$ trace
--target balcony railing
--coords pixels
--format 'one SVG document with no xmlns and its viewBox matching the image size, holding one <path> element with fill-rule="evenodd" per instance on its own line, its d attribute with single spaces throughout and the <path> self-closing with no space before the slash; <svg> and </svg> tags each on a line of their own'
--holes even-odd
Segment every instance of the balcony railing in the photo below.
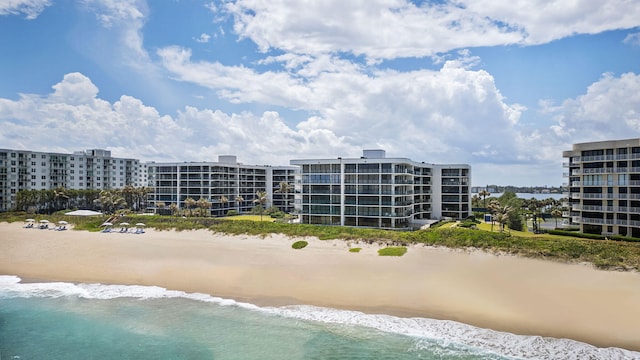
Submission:
<svg viewBox="0 0 640 360">
<path fill-rule="evenodd" d="M 620 225 L 625 226 L 640 227 L 640 221 L 635 220 L 613 219 L 586 218 L 582 217 L 573 217 L 572 221 L 575 223 L 587 224 L 602 225 Z"/>
</svg>

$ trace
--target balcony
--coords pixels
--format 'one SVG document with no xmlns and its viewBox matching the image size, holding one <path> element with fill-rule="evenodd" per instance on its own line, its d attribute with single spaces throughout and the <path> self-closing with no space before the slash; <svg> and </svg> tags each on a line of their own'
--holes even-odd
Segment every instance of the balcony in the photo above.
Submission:
<svg viewBox="0 0 640 360">
<path fill-rule="evenodd" d="M 589 174 L 598 174 L 613 173 L 615 169 L 611 168 L 584 168 L 582 169 L 575 169 L 571 171 L 572 175 Z M 640 168 L 637 168 L 639 173 L 640 172 Z"/>
<path fill-rule="evenodd" d="M 583 218 L 578 217 L 574 217 L 572 222 L 585 224 L 602 225 L 614 225 L 627 226 L 640 227 L 640 221 L 635 220 L 613 219 Z"/>
</svg>

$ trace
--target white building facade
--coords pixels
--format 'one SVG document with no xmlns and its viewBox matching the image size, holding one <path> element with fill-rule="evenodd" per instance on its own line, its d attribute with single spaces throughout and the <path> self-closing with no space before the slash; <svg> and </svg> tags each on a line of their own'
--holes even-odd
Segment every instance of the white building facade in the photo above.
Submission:
<svg viewBox="0 0 640 360">
<path fill-rule="evenodd" d="M 146 167 L 136 159 L 126 158 L 113 158 L 109 150 L 94 149 L 76 152 L 72 154 L 41 152 L 22 150 L 0 149 L 0 211 L 7 211 L 16 207 L 16 194 L 21 190 L 45 190 L 58 188 L 79 189 L 113 189 L 128 186 L 140 187 L 146 185 Z"/>
<path fill-rule="evenodd" d="M 631 139 L 593 142 L 573 144 L 572 150 L 562 152 L 564 160 L 563 166 L 570 171 L 563 173 L 567 180 L 569 211 L 564 213 L 570 224 L 579 226 L 581 232 L 608 235 L 619 235 L 640 238 L 640 139 Z"/>
<path fill-rule="evenodd" d="M 463 219 L 471 215 L 470 191 L 471 169 L 469 165 L 463 164 L 440 165 L 417 162 L 404 158 L 386 158 L 385 150 L 365 150 L 361 158 L 314 159 L 293 160 L 289 163 L 300 167 L 300 175 L 296 182 L 296 208 L 301 223 L 397 229 L 412 229 L 444 218 Z"/>
<path fill-rule="evenodd" d="M 161 208 L 167 209 L 174 203 L 178 209 L 185 209 L 185 199 L 191 198 L 197 201 L 202 198 L 212 202 L 211 215 L 216 216 L 225 216 L 230 209 L 242 213 L 247 212 L 257 205 L 254 201 L 258 191 L 265 191 L 267 195 L 267 202 L 264 207 L 275 207 L 285 212 L 292 212 L 294 208 L 294 199 L 293 186 L 298 168 L 289 166 L 245 165 L 237 162 L 236 156 L 226 155 L 219 157 L 217 162 L 185 162 L 163 163 L 148 163 L 149 185 L 152 190 L 149 199 L 150 211 L 157 211 Z M 291 191 L 279 192 L 283 182 L 291 186 Z"/>
</svg>

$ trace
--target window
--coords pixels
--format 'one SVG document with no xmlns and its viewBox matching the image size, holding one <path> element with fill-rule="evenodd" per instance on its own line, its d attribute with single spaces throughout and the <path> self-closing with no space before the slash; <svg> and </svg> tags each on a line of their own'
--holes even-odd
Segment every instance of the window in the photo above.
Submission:
<svg viewBox="0 0 640 360">
<path fill-rule="evenodd" d="M 12 166 L 15 166 L 16 165 L 16 161 L 14 160 L 12 160 L 11 163 Z"/>
<path fill-rule="evenodd" d="M 46 182 L 41 182 L 41 186 L 44 187 L 46 187 Z"/>
<path fill-rule="evenodd" d="M 46 175 L 42 175 L 41 178 L 42 180 L 46 180 Z"/>
<path fill-rule="evenodd" d="M 32 163 L 31 161 L 31 166 L 36 166 L 36 162 L 34 160 Z"/>
<path fill-rule="evenodd" d="M 46 162 L 41 162 L 41 166 L 44 166 L 42 167 L 46 166 Z"/>
<path fill-rule="evenodd" d="M 46 155 L 44 154 L 42 154 L 41 157 L 42 159 L 46 159 Z"/>
<path fill-rule="evenodd" d="M 35 175 L 31 175 L 31 179 L 34 180 L 36 179 L 36 176 Z"/>
</svg>

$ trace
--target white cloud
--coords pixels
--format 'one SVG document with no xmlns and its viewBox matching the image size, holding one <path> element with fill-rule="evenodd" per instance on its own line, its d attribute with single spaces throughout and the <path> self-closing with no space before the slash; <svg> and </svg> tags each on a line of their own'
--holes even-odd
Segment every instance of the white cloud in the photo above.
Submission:
<svg viewBox="0 0 640 360">
<path fill-rule="evenodd" d="M 97 19 L 104 27 L 115 33 L 120 44 L 119 53 L 120 61 L 124 61 L 127 65 L 141 69 L 148 69 L 151 63 L 147 52 L 144 48 L 142 31 L 148 12 L 146 1 L 142 0 L 84 0 L 84 3 L 90 11 L 94 12 Z"/>
<path fill-rule="evenodd" d="M 203 33 L 198 37 L 193 39 L 197 42 L 200 43 L 208 43 L 211 37 L 211 36 L 205 33 Z"/>
<path fill-rule="evenodd" d="M 464 68 L 454 62 L 447 63 L 438 71 L 418 71 L 407 73 L 386 72 L 366 81 L 357 73 L 338 83 L 329 78 L 320 80 L 335 84 L 343 92 L 330 94 L 336 90 L 323 83 L 322 88 L 327 89 L 326 105 L 333 101 L 332 106 L 295 125 L 288 125 L 279 113 L 272 111 L 255 114 L 248 112 L 231 114 L 216 110 L 186 107 L 174 116 L 162 115 L 154 108 L 133 97 L 124 95 L 112 103 L 99 98 L 97 85 L 81 73 L 69 73 L 47 95 L 21 94 L 17 100 L 0 99 L 0 143 L 9 148 L 70 152 L 87 148 L 108 148 L 116 155 L 159 161 L 215 161 L 219 155 L 234 154 L 243 163 L 286 165 L 291 158 L 323 158 L 339 156 L 360 156 L 362 148 L 383 148 L 391 156 L 408 157 L 414 160 L 441 163 L 471 163 L 475 175 L 485 179 L 503 176 L 516 183 L 526 184 L 537 178 L 552 186 L 561 182 L 561 153 L 574 142 L 640 137 L 640 75 L 629 73 L 616 77 L 608 73 L 588 88 L 585 94 L 557 105 L 544 103 L 546 113 L 556 124 L 546 129 L 525 129 L 519 122 L 521 108 L 505 104 L 489 73 Z M 524 174 L 521 180 L 514 173 Z"/>
<path fill-rule="evenodd" d="M 585 94 L 573 99 L 565 100 L 561 105 L 550 108 L 544 109 L 552 115 L 557 123 L 552 129 L 557 137 L 567 139 L 576 139 L 575 142 L 605 140 L 620 138 L 627 138 L 640 137 L 640 75 L 632 73 L 627 73 L 617 77 L 605 73 L 600 80 L 590 85 Z"/>
<path fill-rule="evenodd" d="M 51 6 L 51 0 L 4 0 L 0 2 L 0 16 L 24 14 L 25 18 L 31 20 L 35 19 L 43 12 L 46 7 Z"/>
<path fill-rule="evenodd" d="M 391 0 L 343 1 L 337 0 L 315 1 L 285 0 L 237 0 L 225 3 L 226 10 L 236 18 L 234 28 L 239 37 L 252 39 L 263 52 L 274 49 L 300 54 L 312 54 L 348 52 L 374 59 L 391 59 L 401 57 L 417 57 L 430 56 L 460 48 L 512 44 L 541 44 L 579 33 L 591 34 L 614 29 L 631 28 L 640 25 L 640 2 L 620 0 L 597 2 L 592 1 L 504 0 L 465 0 L 431 4 L 426 2 L 419 6 L 405 0 Z"/>
<path fill-rule="evenodd" d="M 123 96 L 113 104 L 96 97 L 98 90 L 91 80 L 79 73 L 66 74 L 61 82 L 53 86 L 54 92 L 45 96 L 23 94 L 15 101 L 0 98 L 0 121 L 3 125 L 0 134 L 0 142 L 5 146 L 11 148 L 26 148 L 35 150 L 68 151 L 99 147 L 105 148 L 118 147 L 126 147 L 130 153 L 125 156 L 146 157 L 151 155 L 164 156 L 166 149 L 165 144 L 184 133 L 170 117 L 159 115 L 155 109 L 144 105 L 140 100 L 127 96 Z M 156 148 L 154 155 L 141 150 L 148 151 L 147 143 Z M 34 149 L 32 144 L 40 144 L 40 149 Z"/>
<path fill-rule="evenodd" d="M 277 112 L 264 112 L 261 116 L 249 113 L 227 114 L 220 111 L 187 107 L 175 117 L 160 115 L 156 109 L 145 105 L 138 99 L 125 95 L 112 104 L 97 97 L 98 89 L 87 77 L 79 73 L 66 74 L 62 81 L 53 86 L 54 91 L 46 95 L 22 94 L 18 100 L 0 99 L 0 143 L 9 148 L 70 152 L 87 148 L 102 148 L 111 149 L 115 155 L 159 161 L 194 161 L 198 160 L 215 161 L 220 154 L 237 154 L 239 161 L 254 164 L 275 164 L 286 165 L 294 154 L 326 154 L 328 148 L 341 152 L 354 152 L 354 147 L 345 144 L 344 139 L 329 130 L 312 130 L 292 129 L 286 124 Z M 40 144 L 36 149 L 32 144 Z"/>
<path fill-rule="evenodd" d="M 226 67 L 218 63 L 191 62 L 189 50 L 172 47 L 161 49 L 158 53 L 167 69 L 173 72 L 177 79 L 219 90 L 221 96 L 235 102 L 275 105 L 304 110 L 317 115 L 298 124 L 297 128 L 307 133 L 329 132 L 352 147 L 384 147 L 412 157 L 439 162 L 452 161 L 458 162 L 490 159 L 500 162 L 518 162 L 518 136 L 516 132 L 523 107 L 516 104 L 507 104 L 496 87 L 492 76 L 484 71 L 471 69 L 477 59 L 464 57 L 446 62 L 439 71 L 423 70 L 400 72 L 390 70 L 369 72 L 351 63 L 329 57 L 316 58 L 287 54 L 275 59 L 268 58 L 264 61 L 283 61 L 288 72 L 270 72 L 260 73 L 244 67 Z M 482 152 L 488 144 L 494 144 L 491 152 Z"/>
<path fill-rule="evenodd" d="M 624 43 L 633 45 L 638 46 L 640 46 L 640 33 L 630 33 L 632 34 L 628 34 L 623 41 Z"/>
</svg>

